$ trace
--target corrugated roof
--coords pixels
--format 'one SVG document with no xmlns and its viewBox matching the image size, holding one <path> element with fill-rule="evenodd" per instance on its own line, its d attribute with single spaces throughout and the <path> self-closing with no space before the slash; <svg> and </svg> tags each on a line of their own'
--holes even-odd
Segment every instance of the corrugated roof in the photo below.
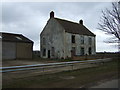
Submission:
<svg viewBox="0 0 120 90">
<path fill-rule="evenodd" d="M 78 23 L 72 22 L 67 20 L 56 18 L 55 19 L 62 25 L 66 32 L 75 34 L 86 35 L 91 36 L 95 36 L 95 34 L 94 34 L 83 25 Z"/>
<path fill-rule="evenodd" d="M 32 43 L 34 42 L 21 34 L 16 34 L 3 32 L 0 32 L 1 39 L 0 37 L 1 40 L 2 38 L 2 41 L 6 41 L 15 42 L 23 42 Z"/>
</svg>

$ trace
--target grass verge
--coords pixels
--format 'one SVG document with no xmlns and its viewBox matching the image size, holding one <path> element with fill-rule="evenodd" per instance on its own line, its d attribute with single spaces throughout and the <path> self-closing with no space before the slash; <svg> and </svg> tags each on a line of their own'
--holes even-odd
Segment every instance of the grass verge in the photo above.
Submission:
<svg viewBox="0 0 120 90">
<path fill-rule="evenodd" d="M 71 71 L 66 71 L 52 74 L 42 75 L 33 76 L 25 78 L 22 78 L 14 80 L 10 83 L 9 84 L 7 83 L 8 84 L 4 83 L 7 81 L 3 81 L 3 88 L 77 88 L 83 86 L 87 84 L 89 84 L 97 82 L 101 80 L 113 78 L 118 78 L 118 62 L 116 61 L 110 61 L 112 62 L 103 63 L 105 64 L 98 66 L 100 67 L 94 67 L 77 70 Z"/>
</svg>

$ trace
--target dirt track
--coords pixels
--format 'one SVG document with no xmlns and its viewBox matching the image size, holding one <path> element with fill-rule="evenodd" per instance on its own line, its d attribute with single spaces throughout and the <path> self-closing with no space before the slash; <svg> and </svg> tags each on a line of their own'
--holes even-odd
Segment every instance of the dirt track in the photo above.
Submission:
<svg viewBox="0 0 120 90">
<path fill-rule="evenodd" d="M 56 68 L 48 68 L 44 69 L 44 72 L 43 69 L 33 70 L 22 71 L 10 72 L 5 73 L 1 74 L 3 75 L 2 79 L 3 77 L 3 81 L 7 81 L 6 80 L 10 83 L 12 80 L 22 78 L 33 76 L 41 75 L 46 74 L 54 73 L 64 71 L 73 70 L 85 68 L 91 67 L 95 67 L 99 65 L 93 64 L 76 64 L 73 66 L 60 67 Z"/>
<path fill-rule="evenodd" d="M 117 78 L 118 74 L 117 62 L 113 61 L 115 62 L 104 63 L 106 64 L 101 65 L 98 67 L 83 69 L 82 69 L 71 71 L 72 67 L 66 67 L 66 69 L 70 69 L 71 69 L 71 70 L 66 72 L 54 73 L 53 71 L 51 72 L 55 74 L 47 74 L 47 72 L 43 73 L 41 73 L 38 69 L 37 73 L 36 71 L 31 71 L 21 72 L 23 73 L 19 72 L 4 73 L 3 76 L 3 87 L 22 88 L 51 88 L 52 87 L 61 88 L 59 87 L 63 88 L 65 87 L 70 88 L 79 87 L 84 86 L 82 87 L 87 87 L 92 83 L 93 83 L 92 85 L 98 81 L 100 81 L 104 79 L 111 79 L 111 77 L 116 78 Z M 62 68 L 58 70 L 56 71 L 62 70 Z M 64 69 L 65 71 L 65 68 L 63 68 Z"/>
</svg>

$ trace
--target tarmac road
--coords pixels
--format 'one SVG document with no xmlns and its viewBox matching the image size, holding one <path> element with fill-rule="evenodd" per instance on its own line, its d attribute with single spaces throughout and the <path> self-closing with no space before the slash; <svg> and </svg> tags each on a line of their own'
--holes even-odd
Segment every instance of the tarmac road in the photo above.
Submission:
<svg viewBox="0 0 120 90">
<path fill-rule="evenodd" d="M 90 87 L 91 88 L 119 88 L 119 84 L 118 86 L 119 83 L 118 82 L 120 79 L 112 79 L 114 80 L 107 81 L 98 85 Z"/>
</svg>

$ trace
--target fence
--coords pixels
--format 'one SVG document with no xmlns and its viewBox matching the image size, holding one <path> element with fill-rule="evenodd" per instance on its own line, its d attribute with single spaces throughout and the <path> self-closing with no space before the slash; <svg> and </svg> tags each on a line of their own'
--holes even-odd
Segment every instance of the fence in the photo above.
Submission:
<svg viewBox="0 0 120 90">
<path fill-rule="evenodd" d="M 32 70 L 42 69 L 42 71 L 45 71 L 46 68 L 52 68 L 50 69 L 55 68 L 64 67 L 71 66 L 72 70 L 74 65 L 75 66 L 77 64 L 84 64 L 82 65 L 90 63 L 88 64 L 96 64 L 103 63 L 113 60 L 111 58 L 107 58 L 105 59 L 100 59 L 92 60 L 78 61 L 65 62 L 55 63 L 40 64 L 29 65 L 17 66 L 4 67 L 0 67 L 0 72 L 6 73 L 7 72 L 19 71 Z"/>
</svg>

